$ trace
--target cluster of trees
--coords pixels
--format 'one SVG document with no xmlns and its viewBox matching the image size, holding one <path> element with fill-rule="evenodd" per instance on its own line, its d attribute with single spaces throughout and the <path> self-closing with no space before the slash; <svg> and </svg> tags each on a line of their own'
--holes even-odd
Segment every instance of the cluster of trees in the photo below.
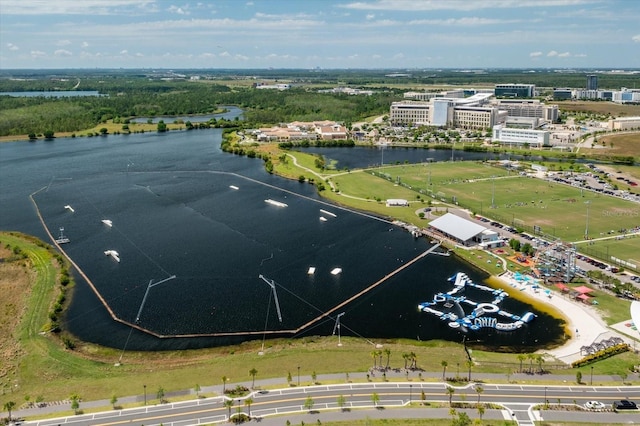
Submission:
<svg viewBox="0 0 640 426">
<path fill-rule="evenodd" d="M 509 246 L 515 251 L 520 252 L 524 254 L 529 256 L 533 256 L 534 255 L 536 250 L 535 249 L 531 244 L 527 242 L 523 243 L 519 242 L 521 241 L 512 237 L 509 241 Z"/>
<path fill-rule="evenodd" d="M 391 102 L 400 98 L 392 92 L 384 92 L 371 96 L 350 96 L 342 94 L 332 94 L 318 93 L 314 90 L 298 89 L 283 91 L 257 90 L 250 88 L 238 88 L 232 91 L 229 87 L 208 82 L 168 81 L 150 81 L 139 79 L 112 78 L 106 81 L 83 81 L 82 90 L 100 90 L 101 96 L 73 97 L 18 97 L 0 96 L 0 135 L 40 134 L 48 130 L 56 132 L 71 132 L 86 129 L 111 120 L 118 122 L 134 116 L 172 116 L 213 113 L 221 105 L 237 105 L 246 110 L 245 117 L 250 126 L 258 126 L 262 124 L 296 121 L 331 120 L 351 122 L 372 115 L 387 112 Z M 24 82 L 20 90 L 33 89 L 30 82 Z M 0 80 L 0 92 L 6 90 Z M 18 89 L 15 82 L 11 89 Z"/>
</svg>

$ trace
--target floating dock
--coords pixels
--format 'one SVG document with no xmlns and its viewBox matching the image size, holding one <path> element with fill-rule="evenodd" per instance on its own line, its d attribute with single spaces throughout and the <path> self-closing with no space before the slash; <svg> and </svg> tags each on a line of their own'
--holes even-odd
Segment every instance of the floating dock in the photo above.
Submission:
<svg viewBox="0 0 640 426">
<path fill-rule="evenodd" d="M 342 268 L 335 268 L 331 270 L 331 274 L 333 275 L 337 275 L 341 273 L 342 272 Z"/>
<path fill-rule="evenodd" d="M 432 302 L 423 302 L 417 306 L 420 311 L 434 315 L 442 320 L 448 321 L 448 326 L 466 332 L 470 330 L 478 331 L 482 328 L 492 328 L 502 331 L 511 331 L 519 329 L 525 324 L 535 319 L 536 315 L 530 312 L 525 313 L 522 317 L 507 311 L 500 309 L 499 305 L 509 295 L 505 291 L 474 283 L 466 274 L 460 272 L 448 279 L 453 282 L 454 288 L 448 292 L 434 294 Z M 477 302 L 459 294 L 468 287 L 472 287 L 490 294 L 494 298 L 488 302 Z M 473 307 L 472 312 L 468 314 L 463 310 L 462 303 Z M 498 317 L 507 318 L 513 322 L 499 322 Z"/>
<path fill-rule="evenodd" d="M 326 222 L 327 220 L 328 219 L 322 216 L 320 216 L 319 220 L 323 222 Z"/>
<path fill-rule="evenodd" d="M 61 244 L 65 244 L 70 242 L 70 239 L 65 236 L 64 233 L 64 227 L 60 227 L 59 229 L 60 233 L 58 238 L 55 241 L 56 243 Z"/>
<path fill-rule="evenodd" d="M 313 275 L 315 272 L 316 268 L 312 266 L 313 267 L 309 267 L 307 273 L 309 275 Z"/>
<path fill-rule="evenodd" d="M 119 253 L 117 251 L 113 250 L 108 250 L 103 253 L 107 256 L 108 256 L 112 257 L 115 261 L 119 263 L 120 261 Z"/>
<path fill-rule="evenodd" d="M 234 185 L 231 185 L 228 187 L 234 190 L 239 190 L 239 187 Z"/>
<path fill-rule="evenodd" d="M 107 219 L 103 219 L 101 222 L 107 226 L 110 227 L 112 227 L 112 221 Z"/>
<path fill-rule="evenodd" d="M 63 207 L 73 213 L 74 212 L 76 211 L 71 207 L 73 206 L 68 205 L 66 205 Z"/>
<path fill-rule="evenodd" d="M 270 199 L 265 199 L 264 201 L 269 204 L 279 207 L 288 207 L 288 205 L 284 203 Z"/>
<path fill-rule="evenodd" d="M 329 216 L 336 217 L 337 217 L 337 215 L 329 211 L 322 209 L 320 209 L 320 212 Z"/>
</svg>

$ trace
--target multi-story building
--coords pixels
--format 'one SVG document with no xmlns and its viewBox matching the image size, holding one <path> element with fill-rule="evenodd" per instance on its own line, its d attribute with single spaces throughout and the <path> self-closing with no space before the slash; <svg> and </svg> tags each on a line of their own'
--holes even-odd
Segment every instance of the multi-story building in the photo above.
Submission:
<svg viewBox="0 0 640 426">
<path fill-rule="evenodd" d="M 532 99 L 528 100 L 502 99 L 504 100 L 498 100 L 495 105 L 501 110 L 507 111 L 510 117 L 531 117 L 536 118 L 550 122 L 557 122 L 559 115 L 559 110 L 558 105 L 547 105 L 537 100 Z"/>
<path fill-rule="evenodd" d="M 389 121 L 395 125 L 426 125 L 430 124 L 429 116 L 430 104 L 425 102 L 413 101 L 404 101 L 400 102 L 392 102 L 390 109 L 390 116 Z"/>
<path fill-rule="evenodd" d="M 507 117 L 507 113 L 494 107 L 475 107 L 461 106 L 453 108 L 453 123 L 456 128 L 467 129 L 489 129 L 498 124 L 504 123 Z"/>
<path fill-rule="evenodd" d="M 507 115 L 506 112 L 500 113 L 497 108 L 490 106 L 485 106 L 491 97 L 492 93 L 479 93 L 467 98 L 432 98 L 429 102 L 407 101 L 392 103 L 390 110 L 390 122 L 395 125 L 428 125 L 442 127 L 456 127 L 470 129 L 481 129 L 490 128 L 494 125 L 503 122 Z"/>
<path fill-rule="evenodd" d="M 591 91 L 597 91 L 598 89 L 598 76 L 596 75 L 587 75 L 587 77 L 586 90 Z"/>
<path fill-rule="evenodd" d="M 568 100 L 572 99 L 573 96 L 572 89 L 566 88 L 555 88 L 553 91 L 553 99 L 556 100 Z"/>
<path fill-rule="evenodd" d="M 501 125 L 493 126 L 492 141 L 502 143 L 500 144 L 515 145 L 525 145 L 538 147 L 549 146 L 549 131 L 527 129 L 513 128 L 508 128 Z"/>
<path fill-rule="evenodd" d="M 531 98 L 535 96 L 535 85 L 531 84 L 496 84 L 494 90 L 495 96 L 501 98 Z"/>
</svg>

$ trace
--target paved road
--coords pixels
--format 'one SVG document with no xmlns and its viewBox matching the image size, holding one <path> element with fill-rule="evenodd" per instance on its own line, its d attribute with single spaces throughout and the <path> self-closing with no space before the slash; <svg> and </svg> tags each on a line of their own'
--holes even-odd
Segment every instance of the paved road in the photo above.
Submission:
<svg viewBox="0 0 640 426">
<path fill-rule="evenodd" d="M 234 399 L 234 406 L 230 409 L 223 404 L 224 397 L 203 398 L 180 402 L 146 406 L 123 410 L 113 410 L 91 414 L 29 422 L 24 424 L 43 426 L 67 424 L 82 426 L 107 426 L 123 424 L 140 424 L 189 425 L 227 422 L 230 413 L 249 412 L 264 425 L 281 425 L 288 419 L 315 420 L 328 421 L 335 418 L 386 417 L 419 417 L 446 418 L 450 416 L 448 408 L 423 408 L 419 406 L 422 401 L 448 406 L 447 385 L 442 382 L 372 382 L 292 387 L 254 392 L 247 397 Z M 527 385 L 481 383 L 479 388 L 472 384 L 454 388 L 455 392 L 451 396 L 453 403 L 469 404 L 468 414 L 473 418 L 479 416 L 475 406 L 478 402 L 500 404 L 504 409 L 486 410 L 484 417 L 496 419 L 512 419 L 523 425 L 534 425 L 533 421 L 560 419 L 565 415 L 563 411 L 552 411 L 559 405 L 581 405 L 590 400 L 599 400 L 608 405 L 616 399 L 628 398 L 640 400 L 640 386 L 617 387 Z M 611 421 L 640 421 L 640 412 L 625 414 L 606 412 L 601 413 L 572 411 L 569 419 L 599 423 Z M 538 411 L 546 399 L 549 410 Z M 344 398 L 343 411 L 337 399 L 341 394 Z M 249 397 L 253 400 L 250 407 L 244 402 Z M 374 403 L 373 394 L 379 396 L 379 401 Z M 310 411 L 308 405 L 309 397 L 313 404 Z M 411 409 L 396 409 L 411 405 Z"/>
</svg>

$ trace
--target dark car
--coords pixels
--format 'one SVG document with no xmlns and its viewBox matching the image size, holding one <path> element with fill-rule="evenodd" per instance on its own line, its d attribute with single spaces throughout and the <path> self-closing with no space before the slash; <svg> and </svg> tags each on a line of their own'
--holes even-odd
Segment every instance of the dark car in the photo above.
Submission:
<svg viewBox="0 0 640 426">
<path fill-rule="evenodd" d="M 637 404 L 632 401 L 625 399 L 624 400 L 616 401 L 613 402 L 613 409 L 616 410 L 621 410 L 626 409 L 630 410 L 633 409 L 633 410 L 637 409 Z"/>
</svg>

